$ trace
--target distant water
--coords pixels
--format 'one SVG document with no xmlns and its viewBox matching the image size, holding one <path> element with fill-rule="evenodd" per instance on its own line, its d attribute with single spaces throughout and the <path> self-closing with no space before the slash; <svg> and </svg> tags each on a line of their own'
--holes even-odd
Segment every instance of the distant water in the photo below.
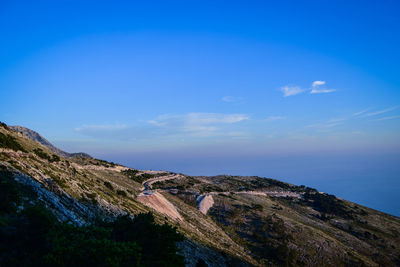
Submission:
<svg viewBox="0 0 400 267">
<path fill-rule="evenodd" d="M 134 168 L 168 170 L 193 175 L 215 175 L 220 174 L 243 175 L 254 175 L 273 178 L 298 185 L 305 185 L 327 193 L 333 194 L 341 198 L 400 217 L 400 154 L 393 155 L 317 155 L 289 156 L 267 156 L 245 157 L 234 156 L 224 157 L 208 156 L 210 157 L 192 156 L 180 154 L 134 154 L 130 155 L 102 155 L 103 158 L 121 163 Z"/>
</svg>

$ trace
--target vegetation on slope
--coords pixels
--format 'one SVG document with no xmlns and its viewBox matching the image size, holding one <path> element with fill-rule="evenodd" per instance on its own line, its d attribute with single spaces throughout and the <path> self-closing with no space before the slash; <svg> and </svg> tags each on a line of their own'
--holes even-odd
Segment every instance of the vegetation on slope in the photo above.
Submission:
<svg viewBox="0 0 400 267">
<path fill-rule="evenodd" d="M 147 180 L 153 178 L 167 175 L 168 173 L 166 172 L 150 174 L 152 173 L 140 173 L 140 171 L 133 169 L 125 169 L 127 170 L 122 170 L 121 173 L 125 175 L 130 179 L 136 182 L 141 183 L 142 183 Z"/>
<path fill-rule="evenodd" d="M 289 240 L 293 238 L 287 230 L 282 219 L 274 214 L 263 216 L 253 210 L 261 210 L 260 206 L 250 206 L 237 204 L 231 205 L 225 202 L 219 209 L 213 208 L 209 215 L 238 243 L 246 247 L 266 265 L 289 266 L 293 266 L 298 265 L 299 254 L 296 250 L 289 247 L 288 244 Z"/>
<path fill-rule="evenodd" d="M 166 190 L 184 202 L 196 208 L 198 204 L 198 196 L 212 192 L 214 204 L 207 213 L 235 242 L 245 248 L 253 258 L 257 259 L 261 265 L 290 266 L 340 265 L 351 266 L 399 266 L 400 258 L 398 247 L 400 240 L 400 222 L 399 218 L 366 208 L 305 186 L 296 186 L 270 179 L 255 177 L 223 176 L 225 175 L 210 177 L 188 177 L 155 183 L 154 187 L 160 190 Z"/>
<path fill-rule="evenodd" d="M 21 151 L 26 152 L 26 151 L 15 139 L 15 138 L 8 134 L 4 134 L 0 132 L 0 147 L 2 148 L 6 148 L 11 149 L 15 151 Z"/>
<path fill-rule="evenodd" d="M 54 154 L 51 156 L 43 151 L 42 149 L 38 148 L 37 148 L 33 150 L 34 153 L 41 158 L 44 159 L 48 160 L 50 162 L 56 162 L 60 161 L 60 157 L 58 155 Z"/>
<path fill-rule="evenodd" d="M 140 214 L 133 219 L 127 216 L 121 216 L 110 222 L 104 222 L 100 220 L 96 223 L 80 227 L 65 223 L 60 223 L 44 206 L 37 202 L 33 202 L 36 198 L 33 192 L 27 187 L 17 183 L 10 172 L 3 168 L 0 171 L 0 266 L 184 266 L 183 257 L 177 254 L 176 241 L 183 241 L 183 236 L 177 233 L 176 229 L 167 224 L 160 225 L 156 224 L 152 213 Z"/>
<path fill-rule="evenodd" d="M 151 188 L 157 190 L 174 205 L 185 220 L 178 222 L 166 217 L 164 213 L 154 211 L 154 219 L 159 226 L 166 222 L 174 226 L 190 240 L 209 248 L 212 253 L 222 253 L 258 266 L 282 266 L 286 265 L 299 266 L 335 265 L 399 266 L 400 219 L 335 197 L 304 186 L 297 186 L 271 179 L 251 176 L 247 177 L 222 175 L 213 177 L 179 175 L 175 178 L 154 183 Z M 88 210 L 98 208 L 110 215 L 125 214 L 139 214 L 152 210 L 136 200 L 142 189 L 142 183 L 146 180 L 171 174 L 167 173 L 130 169 L 114 163 L 86 157 L 56 158 L 51 150 L 28 138 L 11 130 L 11 128 L 0 124 L 0 131 L 6 138 L 5 147 L 0 147 L 0 161 L 25 173 L 55 193 L 64 191 L 85 206 Z M 137 265 L 145 264 L 146 246 L 135 238 L 130 241 L 117 239 L 113 233 L 121 227 L 115 225 L 121 218 L 115 222 L 94 224 L 90 227 L 66 226 L 57 222 L 50 224 L 51 232 L 45 232 L 45 241 L 39 243 L 48 246 L 45 253 L 52 253 L 52 258 L 38 253 L 41 265 L 53 263 L 63 266 L 62 261 L 72 262 L 64 254 L 79 258 L 79 250 L 68 250 L 70 241 L 73 247 L 84 247 L 83 252 L 88 255 L 101 251 L 95 244 L 108 248 L 99 256 L 103 263 L 91 262 L 95 264 L 123 265 L 127 262 L 138 261 Z M 27 254 L 21 248 L 30 248 L 25 241 L 23 226 L 30 221 L 29 209 L 38 209 L 46 212 L 45 208 L 24 201 L 29 193 L 4 183 L 5 190 L 11 194 L 0 194 L 1 220 L 0 225 L 1 241 L 7 235 L 14 251 L 19 251 L 18 258 L 8 247 L 0 248 L 0 261 L 13 257 L 20 262 Z M 187 260 L 195 257 L 194 264 L 202 262 L 231 266 L 230 261 L 200 256 L 196 246 L 196 251 L 183 250 Z M 198 198 L 206 193 L 214 198 L 214 204 L 205 216 L 198 209 Z M 107 251 L 114 251 L 122 261 L 111 257 L 106 261 Z M 124 257 L 123 251 L 130 251 L 132 258 Z M 48 243 L 50 239 L 60 243 Z M 15 203 L 9 207 L 6 203 Z M 41 236 L 33 231 L 34 236 Z M 16 198 L 23 200 L 20 204 Z M 136 222 L 131 220 L 128 225 Z M 19 198 L 20 193 L 25 197 Z"/>
</svg>

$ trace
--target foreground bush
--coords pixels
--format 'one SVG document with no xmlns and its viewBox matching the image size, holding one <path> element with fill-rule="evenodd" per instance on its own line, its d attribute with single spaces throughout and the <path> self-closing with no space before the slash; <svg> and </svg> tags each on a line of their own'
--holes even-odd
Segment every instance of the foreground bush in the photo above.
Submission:
<svg viewBox="0 0 400 267">
<path fill-rule="evenodd" d="M 175 228 L 167 224 L 161 225 L 156 224 L 151 213 L 137 215 L 134 219 L 127 216 L 119 217 L 113 221 L 106 223 L 102 222 L 91 225 L 80 227 L 65 223 L 61 223 L 44 207 L 40 205 L 26 205 L 21 211 L 21 206 L 27 197 L 27 189 L 15 182 L 11 174 L 0 168 L 0 194 L 1 198 L 0 213 L 0 266 L 127 266 L 184 266 L 183 257 L 177 254 L 176 242 L 183 240 L 183 236 L 177 233 Z"/>
</svg>

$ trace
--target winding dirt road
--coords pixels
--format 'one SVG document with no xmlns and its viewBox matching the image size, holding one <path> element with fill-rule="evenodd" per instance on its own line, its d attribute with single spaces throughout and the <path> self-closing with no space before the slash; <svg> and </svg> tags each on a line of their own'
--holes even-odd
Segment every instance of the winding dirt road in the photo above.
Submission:
<svg viewBox="0 0 400 267">
<path fill-rule="evenodd" d="M 152 185 L 157 182 L 165 181 L 175 179 L 182 177 L 182 175 L 178 174 L 171 174 L 148 179 L 142 183 L 142 192 L 138 195 L 137 200 L 143 204 L 151 208 L 174 219 L 182 221 L 183 219 L 177 210 L 175 206 L 164 197 L 160 192 L 165 190 L 152 190 Z M 206 215 L 209 209 L 213 207 L 214 203 L 213 195 L 226 194 L 244 194 L 264 196 L 281 197 L 288 197 L 301 198 L 301 195 L 299 193 L 287 191 L 241 191 L 231 192 L 211 192 L 201 195 L 197 197 L 197 203 L 199 211 Z"/>
<path fill-rule="evenodd" d="M 138 194 L 137 200 L 141 203 L 151 208 L 176 220 L 183 221 L 182 217 L 177 210 L 175 206 L 164 197 L 161 193 L 156 190 L 151 190 L 152 184 L 156 182 L 169 180 L 174 179 L 181 177 L 181 175 L 177 174 L 168 175 L 152 178 L 147 180 L 142 183 L 143 187 L 142 188 L 142 193 Z"/>
<path fill-rule="evenodd" d="M 256 195 L 263 196 L 282 197 L 286 197 L 301 198 L 301 195 L 299 193 L 288 191 L 238 191 L 234 192 L 210 192 L 206 194 L 202 195 L 201 195 L 197 198 L 197 202 L 198 208 L 202 213 L 206 215 L 208 211 L 214 204 L 214 202 L 213 195 L 226 194 L 243 194 Z"/>
<path fill-rule="evenodd" d="M 172 174 L 170 175 L 163 176 L 152 178 L 151 178 L 147 180 L 142 183 L 143 186 L 142 191 L 149 190 L 151 190 L 151 187 L 154 183 L 168 180 L 175 179 L 183 176 L 179 174 Z"/>
</svg>

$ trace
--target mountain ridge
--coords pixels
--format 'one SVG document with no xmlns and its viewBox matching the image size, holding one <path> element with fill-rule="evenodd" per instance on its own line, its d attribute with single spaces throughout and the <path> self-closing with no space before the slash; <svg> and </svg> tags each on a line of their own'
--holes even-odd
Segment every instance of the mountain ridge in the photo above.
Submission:
<svg viewBox="0 0 400 267">
<path fill-rule="evenodd" d="M 21 126 L 9 126 L 10 129 L 14 130 L 14 131 L 22 134 L 34 141 L 38 142 L 46 147 L 53 152 L 59 155 L 67 158 L 76 156 L 79 157 L 92 157 L 88 154 L 83 152 L 71 153 L 66 152 L 56 147 L 46 139 L 38 133 L 37 132 L 25 127 Z"/>
<path fill-rule="evenodd" d="M 89 157 L 66 157 L 26 135 L 19 134 L 6 125 L 0 124 L 0 163 L 14 172 L 17 179 L 43 191 L 43 201 L 49 208 L 57 206 L 53 203 L 64 203 L 53 211 L 60 220 L 72 222 L 79 225 L 90 224 L 95 214 L 105 217 L 113 217 L 123 214 L 133 215 L 150 211 L 154 214 L 156 221 L 161 224 L 166 222 L 176 227 L 185 237 L 185 241 L 179 244 L 188 266 L 195 266 L 201 263 L 211 266 L 305 266 L 329 265 L 350 266 L 395 266 L 400 264 L 400 218 L 347 201 L 309 187 L 292 185 L 278 180 L 253 176 L 191 176 L 165 171 L 151 171 L 134 169 L 114 163 Z M 63 214 L 79 214 L 81 220 Z"/>
</svg>

